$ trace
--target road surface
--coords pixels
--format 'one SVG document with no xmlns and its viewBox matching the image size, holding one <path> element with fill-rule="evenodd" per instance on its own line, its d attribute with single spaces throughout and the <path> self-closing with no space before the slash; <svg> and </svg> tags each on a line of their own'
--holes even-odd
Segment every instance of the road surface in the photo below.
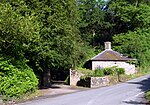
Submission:
<svg viewBox="0 0 150 105">
<path fill-rule="evenodd" d="M 143 76 L 136 79 L 131 80 L 125 83 L 121 83 L 116 85 L 105 87 L 93 89 L 88 90 L 75 93 L 64 95 L 52 98 L 48 98 L 44 99 L 30 101 L 19 105 L 148 105 L 144 100 L 143 96 L 145 91 L 148 91 L 146 90 L 150 89 L 150 75 L 145 75 L 147 76 Z"/>
</svg>

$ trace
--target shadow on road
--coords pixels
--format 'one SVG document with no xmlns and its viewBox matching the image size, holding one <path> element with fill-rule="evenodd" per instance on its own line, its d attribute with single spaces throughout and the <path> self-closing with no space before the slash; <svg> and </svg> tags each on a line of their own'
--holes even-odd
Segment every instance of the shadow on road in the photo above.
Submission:
<svg viewBox="0 0 150 105">
<path fill-rule="evenodd" d="M 130 104 L 137 105 L 150 105 L 149 103 L 145 102 L 140 102 L 134 101 L 130 100 L 132 101 L 124 101 L 124 103 L 128 104 L 132 105 Z"/>
<path fill-rule="evenodd" d="M 148 78 L 139 82 L 128 82 L 126 83 L 133 84 L 138 84 L 141 85 L 137 88 L 141 89 L 142 92 L 144 92 L 150 89 L 150 78 Z"/>
<path fill-rule="evenodd" d="M 40 87 L 40 90 L 51 89 L 60 89 L 62 87 L 52 85 L 51 87 Z"/>
<path fill-rule="evenodd" d="M 145 92 L 150 89 L 150 78 L 148 78 L 139 82 L 134 81 L 136 82 L 132 81 L 134 82 L 131 81 L 130 83 L 130 81 L 126 83 L 133 84 L 139 84 L 139 87 L 138 88 L 142 91 L 140 92 Z M 129 101 L 124 101 L 124 103 L 128 104 L 132 105 L 130 104 L 137 105 L 150 105 L 150 102 L 147 102 L 144 97 L 145 96 L 139 97 L 139 98 L 144 100 L 138 101 L 140 100 L 136 101 L 131 100 Z"/>
</svg>

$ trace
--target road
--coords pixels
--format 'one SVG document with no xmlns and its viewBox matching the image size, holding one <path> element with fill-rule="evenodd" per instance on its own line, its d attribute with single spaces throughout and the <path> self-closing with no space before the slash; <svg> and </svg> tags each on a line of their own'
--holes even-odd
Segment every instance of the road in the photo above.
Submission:
<svg viewBox="0 0 150 105">
<path fill-rule="evenodd" d="M 146 105 L 146 104 L 143 97 L 145 91 L 149 89 L 150 89 L 150 75 L 145 75 L 147 76 L 143 76 L 136 79 L 131 80 L 125 83 L 121 83 L 116 85 L 105 87 L 93 89 L 88 90 L 75 93 L 73 93 L 56 97 L 52 98 L 48 98 L 44 99 L 30 101 L 19 105 Z"/>
</svg>

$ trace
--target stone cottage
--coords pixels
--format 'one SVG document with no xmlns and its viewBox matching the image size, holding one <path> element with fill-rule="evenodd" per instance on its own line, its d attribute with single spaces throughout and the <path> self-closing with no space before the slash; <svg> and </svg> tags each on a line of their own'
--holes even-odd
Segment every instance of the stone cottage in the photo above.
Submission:
<svg viewBox="0 0 150 105">
<path fill-rule="evenodd" d="M 122 55 L 124 54 L 119 54 L 121 53 L 115 51 L 111 49 L 111 42 L 105 42 L 105 50 L 100 53 L 92 58 L 90 60 L 90 64 L 92 65 L 89 67 L 93 70 L 94 70 L 98 68 L 106 68 L 116 66 L 120 68 L 124 68 L 125 69 L 125 73 L 128 74 L 134 74 L 135 72 L 135 65 L 127 63 L 127 62 L 131 60 L 135 60 L 136 59 L 129 58 L 125 56 Z"/>
</svg>

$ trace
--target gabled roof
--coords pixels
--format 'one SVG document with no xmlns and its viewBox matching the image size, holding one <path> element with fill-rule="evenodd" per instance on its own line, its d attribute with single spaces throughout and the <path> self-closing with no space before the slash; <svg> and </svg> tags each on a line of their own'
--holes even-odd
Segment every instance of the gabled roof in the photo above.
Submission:
<svg viewBox="0 0 150 105">
<path fill-rule="evenodd" d="M 93 61 L 123 61 L 134 60 L 131 58 L 129 58 L 125 56 L 122 55 L 124 54 L 120 54 L 120 53 L 110 49 L 107 49 L 105 50 L 94 57 L 90 59 Z"/>
</svg>

